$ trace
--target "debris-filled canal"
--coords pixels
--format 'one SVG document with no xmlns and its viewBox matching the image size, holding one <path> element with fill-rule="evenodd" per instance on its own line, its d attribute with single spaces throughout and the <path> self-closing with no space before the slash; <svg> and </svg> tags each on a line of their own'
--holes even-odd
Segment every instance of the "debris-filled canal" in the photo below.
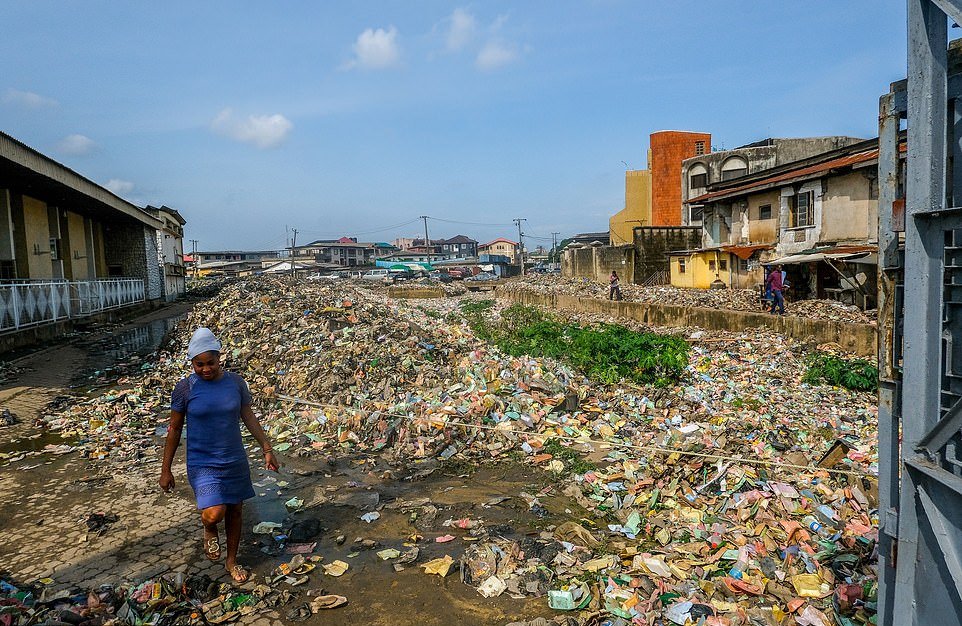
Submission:
<svg viewBox="0 0 962 626">
<path fill-rule="evenodd" d="M 281 623 L 486 624 L 562 618 L 590 624 L 864 624 L 874 614 L 877 472 L 875 395 L 828 382 L 831 371 L 862 366 L 831 346 L 803 345 L 766 332 L 731 334 L 613 326 L 605 320 L 500 305 L 479 295 L 454 295 L 434 300 L 392 301 L 381 288 L 345 282 L 324 285 L 300 280 L 257 279 L 234 284 L 187 315 L 85 344 L 88 356 L 70 394 L 44 411 L 32 433 L 0 449 L 0 576 L 14 626 L 42 620 L 94 624 L 118 618 L 125 623 L 240 622 L 275 626 Z M 240 559 L 255 574 L 250 582 L 232 586 L 223 565 L 203 558 L 201 528 L 180 451 L 174 464 L 174 493 L 162 494 L 157 484 L 172 387 L 188 372 L 184 354 L 191 331 L 207 325 L 222 340 L 225 366 L 248 381 L 255 410 L 284 464 L 278 473 L 266 471 L 255 441 L 247 439 L 256 496 L 245 504 Z"/>
</svg>

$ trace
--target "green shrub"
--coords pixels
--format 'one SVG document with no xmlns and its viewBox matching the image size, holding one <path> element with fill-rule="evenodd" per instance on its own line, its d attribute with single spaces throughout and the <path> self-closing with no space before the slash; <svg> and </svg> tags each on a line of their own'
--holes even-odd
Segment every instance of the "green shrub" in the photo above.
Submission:
<svg viewBox="0 0 962 626">
<path fill-rule="evenodd" d="M 579 369 L 591 378 L 609 384 L 625 379 L 638 383 L 651 383 L 661 386 L 670 385 L 681 377 L 688 363 L 688 343 L 681 338 L 634 331 L 619 325 L 603 324 L 587 327 L 562 322 L 550 314 L 536 308 L 522 305 L 514 305 L 502 311 L 500 323 L 491 325 L 482 314 L 469 321 L 478 336 L 492 341 L 504 352 L 513 356 L 551 357 L 561 360 Z"/>
<path fill-rule="evenodd" d="M 823 382 L 857 391 L 876 391 L 878 387 L 879 370 L 876 365 L 866 359 L 847 359 L 828 353 L 816 351 L 806 358 L 807 368 L 803 381 L 810 384 L 818 384 Z"/>
</svg>

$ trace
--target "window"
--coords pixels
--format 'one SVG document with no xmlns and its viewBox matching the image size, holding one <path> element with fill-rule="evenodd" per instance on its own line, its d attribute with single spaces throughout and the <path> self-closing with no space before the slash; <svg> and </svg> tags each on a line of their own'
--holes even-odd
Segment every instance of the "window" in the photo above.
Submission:
<svg viewBox="0 0 962 626">
<path fill-rule="evenodd" d="M 725 161 L 721 168 L 721 176 L 722 182 L 743 176 L 748 173 L 748 164 L 746 160 L 737 156 L 732 156 Z"/>
<path fill-rule="evenodd" d="M 738 264 L 738 268 L 740 272 L 747 272 L 749 268 L 749 263 L 747 259 L 739 259 Z"/>
<path fill-rule="evenodd" d="M 690 188 L 694 189 L 699 188 L 703 188 L 707 186 L 708 181 L 708 177 L 707 173 L 701 173 L 699 174 L 695 174 L 690 177 Z"/>
<path fill-rule="evenodd" d="M 686 260 L 682 257 L 681 256 L 678 260 L 678 270 L 680 274 L 682 274 L 686 273 Z"/>
<path fill-rule="evenodd" d="M 809 227 L 814 226 L 814 191 L 798 192 L 791 200 L 791 227 Z"/>
<path fill-rule="evenodd" d="M 719 262 L 719 266 L 721 271 L 727 271 L 728 267 L 726 266 L 728 265 L 727 260 L 720 260 Z"/>
<path fill-rule="evenodd" d="M 690 207 L 690 216 L 689 223 L 694 223 L 701 222 L 703 218 L 703 206 L 696 206 L 694 207 Z"/>
<path fill-rule="evenodd" d="M 770 204 L 768 204 L 759 206 L 759 220 L 767 220 L 772 218 L 772 208 Z"/>
<path fill-rule="evenodd" d="M 52 260 L 61 260 L 61 239 L 57 238 L 49 238 L 49 245 L 51 257 Z"/>
<path fill-rule="evenodd" d="M 695 141 L 695 155 L 701 155 L 705 154 L 705 141 Z"/>
<path fill-rule="evenodd" d="M 710 271 L 714 271 L 716 268 L 716 262 L 713 260 L 709 260 L 709 269 Z"/>
</svg>

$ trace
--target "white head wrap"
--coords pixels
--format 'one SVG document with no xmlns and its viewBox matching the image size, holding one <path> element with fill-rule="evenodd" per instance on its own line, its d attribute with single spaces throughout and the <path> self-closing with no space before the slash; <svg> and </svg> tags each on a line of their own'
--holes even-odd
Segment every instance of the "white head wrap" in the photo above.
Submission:
<svg viewBox="0 0 962 626">
<path fill-rule="evenodd" d="M 191 360 L 197 356 L 205 352 L 212 351 L 220 352 L 222 345 L 207 327 L 199 327 L 193 334 L 188 345 L 187 356 L 188 360 Z"/>
</svg>

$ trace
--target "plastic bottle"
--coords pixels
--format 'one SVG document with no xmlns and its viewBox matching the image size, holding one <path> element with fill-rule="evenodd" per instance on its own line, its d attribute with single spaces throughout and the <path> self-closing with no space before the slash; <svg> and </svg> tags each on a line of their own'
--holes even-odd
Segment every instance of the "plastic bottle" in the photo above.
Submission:
<svg viewBox="0 0 962 626">
<path fill-rule="evenodd" d="M 743 578 L 745 572 L 748 568 L 748 550 L 746 546 L 742 546 L 739 550 L 736 562 L 728 573 L 731 577 L 739 580 Z"/>
<path fill-rule="evenodd" d="M 808 530 L 816 533 L 823 538 L 829 538 L 833 536 L 833 533 L 828 529 L 818 520 L 813 515 L 808 515 L 802 520 L 803 524 Z"/>
</svg>

